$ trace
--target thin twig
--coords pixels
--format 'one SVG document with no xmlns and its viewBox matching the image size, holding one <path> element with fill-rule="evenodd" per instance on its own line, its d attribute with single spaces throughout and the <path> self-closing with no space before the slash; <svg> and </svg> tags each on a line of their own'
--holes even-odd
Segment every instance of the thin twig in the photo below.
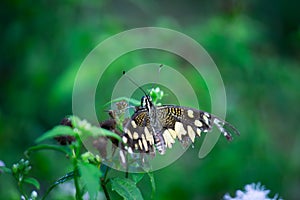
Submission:
<svg viewBox="0 0 300 200">
<path fill-rule="evenodd" d="M 104 193 L 107 200 L 110 200 L 110 197 L 108 191 L 106 187 L 106 185 L 108 181 L 106 179 L 108 172 L 110 168 L 106 166 L 105 165 L 105 170 L 103 178 L 100 179 L 101 183 L 101 187 L 103 188 Z"/>
</svg>

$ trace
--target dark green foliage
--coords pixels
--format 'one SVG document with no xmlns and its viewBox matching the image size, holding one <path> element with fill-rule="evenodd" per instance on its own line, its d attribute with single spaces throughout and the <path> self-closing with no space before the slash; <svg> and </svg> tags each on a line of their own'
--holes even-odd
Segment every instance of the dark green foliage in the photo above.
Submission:
<svg viewBox="0 0 300 200">
<path fill-rule="evenodd" d="M 84 186 L 88 192 L 91 199 L 96 199 L 98 194 L 98 192 L 100 189 L 100 179 L 101 175 L 102 175 L 100 171 L 95 165 L 87 163 L 80 163 L 79 166 L 80 176 L 85 186 Z"/>
<path fill-rule="evenodd" d="M 86 121 L 73 116 L 69 117 L 71 123 L 68 124 L 55 126 L 52 130 L 48 131 L 38 138 L 36 142 L 52 139 L 59 137 L 74 137 L 73 142 L 55 145 L 40 144 L 29 148 L 24 154 L 29 158 L 33 151 L 46 150 L 54 150 L 65 154 L 72 164 L 73 170 L 72 172 L 68 173 L 53 183 L 42 196 L 42 199 L 46 199 L 51 191 L 60 185 L 68 181 L 73 180 L 75 185 L 76 199 L 83 199 L 84 194 L 88 195 L 89 199 L 97 199 L 100 190 L 103 190 L 107 199 L 111 199 L 107 189 L 107 183 L 111 182 L 111 190 L 116 192 L 126 199 L 143 199 L 139 189 L 136 185 L 144 176 L 144 174 L 132 174 L 131 179 L 116 177 L 107 177 L 107 175 L 109 168 L 104 165 L 105 171 L 102 175 L 100 168 L 102 165 L 100 157 L 89 152 L 80 153 L 83 145 L 80 136 L 107 137 L 118 139 L 121 137 L 105 129 L 93 126 Z M 16 180 L 23 199 L 33 200 L 37 198 L 37 192 L 33 191 L 30 196 L 25 193 L 27 193 L 24 189 L 24 183 L 32 185 L 38 190 L 40 189 L 40 184 L 36 179 L 28 176 L 29 172 L 32 168 L 30 165 L 28 160 L 21 159 L 19 162 L 13 165 L 11 170 L 4 166 L 0 166 L 1 173 L 13 174 L 12 175 Z M 154 183 L 151 177 L 151 184 L 155 184 Z M 63 196 L 59 197 L 56 193 L 56 197 L 63 198 Z"/>
<path fill-rule="evenodd" d="M 220 140 L 211 153 L 203 160 L 198 159 L 198 150 L 203 140 L 198 141 L 194 149 L 190 149 L 178 160 L 170 166 L 154 173 L 156 184 L 155 199 L 219 199 L 227 192 L 233 194 L 235 190 L 251 182 L 260 182 L 274 193 L 278 193 L 285 199 L 295 199 L 299 197 L 300 177 L 300 123 L 299 94 L 300 54 L 299 2 L 275 0 L 254 1 L 146 1 L 13 1 L 3 0 L 0 7 L 1 24 L 0 71 L 0 158 L 7 166 L 0 173 L 0 199 L 20 199 L 20 194 L 17 189 L 15 177 L 9 175 L 9 168 L 20 159 L 27 148 L 32 168 L 29 177 L 35 177 L 40 183 L 41 192 L 40 197 L 57 181 L 61 185 L 60 177 L 73 170 L 73 164 L 63 155 L 72 155 L 69 147 L 56 145 L 49 139 L 33 147 L 37 138 L 58 124 L 63 117 L 72 113 L 72 92 L 75 75 L 85 57 L 98 43 L 115 34 L 130 28 L 145 26 L 160 26 L 177 30 L 190 36 L 203 45 L 218 66 L 226 88 L 227 96 L 227 120 L 233 123 L 241 132 L 241 136 L 229 144 L 225 141 Z M 199 97 L 199 107 L 210 112 L 210 99 L 205 82 L 186 61 L 166 52 L 148 49 L 144 52 L 138 51 L 128 53 L 113 62 L 99 83 L 99 88 L 106 88 L 96 92 L 96 109 L 100 120 L 108 119 L 103 105 L 111 100 L 111 92 L 116 82 L 122 75 L 123 70 L 129 71 L 132 67 L 144 63 L 157 62 L 174 67 L 185 75 L 190 81 Z M 151 199 L 152 186 L 143 178 L 137 185 L 145 199 Z M 23 179 L 25 187 L 31 189 L 39 186 L 31 179 Z M 176 103 L 170 94 L 163 102 L 171 104 Z M 136 99 L 144 95 L 139 91 L 135 91 Z M 60 135 L 59 129 L 50 131 L 54 135 Z M 71 131 L 66 126 L 63 131 Z M 174 85 L 181 84 L 174 81 Z M 92 132 L 97 134 L 98 129 Z"/>
<path fill-rule="evenodd" d="M 111 186 L 113 191 L 115 191 L 126 200 L 141 200 L 143 199 L 142 195 L 140 191 L 137 187 L 135 182 L 129 179 L 123 178 L 115 178 L 110 180 L 111 182 Z"/>
</svg>

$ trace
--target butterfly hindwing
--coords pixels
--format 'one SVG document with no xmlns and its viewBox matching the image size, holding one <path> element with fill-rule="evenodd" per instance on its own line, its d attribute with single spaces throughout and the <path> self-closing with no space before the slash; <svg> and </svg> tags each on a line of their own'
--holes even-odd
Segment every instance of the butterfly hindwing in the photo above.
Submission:
<svg viewBox="0 0 300 200">
<path fill-rule="evenodd" d="M 154 138 L 153 136 L 154 134 L 151 128 L 149 120 L 150 120 L 148 114 L 145 109 L 140 109 L 142 110 L 137 110 L 131 118 L 124 126 L 124 133 L 122 137 L 123 143 L 126 144 L 129 153 L 134 152 L 142 152 L 146 153 L 153 152 L 154 150 Z"/>
</svg>

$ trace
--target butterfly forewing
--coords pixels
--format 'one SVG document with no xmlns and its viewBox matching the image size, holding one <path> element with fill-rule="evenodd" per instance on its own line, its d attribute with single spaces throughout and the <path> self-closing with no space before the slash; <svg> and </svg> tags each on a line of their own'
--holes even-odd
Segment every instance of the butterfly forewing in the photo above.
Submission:
<svg viewBox="0 0 300 200">
<path fill-rule="evenodd" d="M 170 134 L 173 139 L 178 139 L 182 144 L 185 147 L 191 143 L 193 143 L 196 137 L 200 137 L 202 132 L 207 132 L 211 130 L 212 123 L 211 120 L 211 116 L 209 113 L 202 111 L 185 107 L 170 105 L 166 105 L 157 108 L 158 112 L 163 114 L 157 115 L 164 117 L 160 119 L 163 123 L 163 126 L 169 131 L 163 134 Z M 168 136 L 163 138 L 169 138 Z M 168 141 L 165 142 L 168 143 Z"/>
</svg>

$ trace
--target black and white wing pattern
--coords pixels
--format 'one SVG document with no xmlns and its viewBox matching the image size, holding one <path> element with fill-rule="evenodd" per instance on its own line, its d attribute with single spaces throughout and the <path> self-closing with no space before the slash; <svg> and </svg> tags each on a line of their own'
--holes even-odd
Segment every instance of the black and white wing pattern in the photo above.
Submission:
<svg viewBox="0 0 300 200">
<path fill-rule="evenodd" d="M 239 136 L 239 132 L 232 125 L 217 117 L 207 112 L 191 108 L 172 105 L 154 106 L 149 96 L 144 96 L 142 99 L 142 104 L 135 112 L 130 119 L 124 125 L 124 133 L 122 136 L 123 143 L 125 144 L 125 149 L 130 153 L 136 152 L 143 153 L 155 153 L 156 148 L 160 154 L 164 154 L 167 148 L 171 148 L 177 139 L 183 144 L 190 143 L 190 142 L 194 143 L 196 137 L 200 137 L 202 133 L 206 133 L 212 130 L 212 126 L 216 126 L 220 131 L 228 140 L 232 140 L 231 133 L 235 133 Z"/>
<path fill-rule="evenodd" d="M 150 118 L 146 109 L 138 109 L 133 115 L 129 121 L 124 125 L 124 135 L 122 136 L 122 140 L 125 145 L 126 143 L 125 149 L 130 153 L 135 152 L 139 152 L 148 153 L 155 152 L 155 148 L 154 133 L 152 128 L 151 127 L 150 122 Z"/>
</svg>

